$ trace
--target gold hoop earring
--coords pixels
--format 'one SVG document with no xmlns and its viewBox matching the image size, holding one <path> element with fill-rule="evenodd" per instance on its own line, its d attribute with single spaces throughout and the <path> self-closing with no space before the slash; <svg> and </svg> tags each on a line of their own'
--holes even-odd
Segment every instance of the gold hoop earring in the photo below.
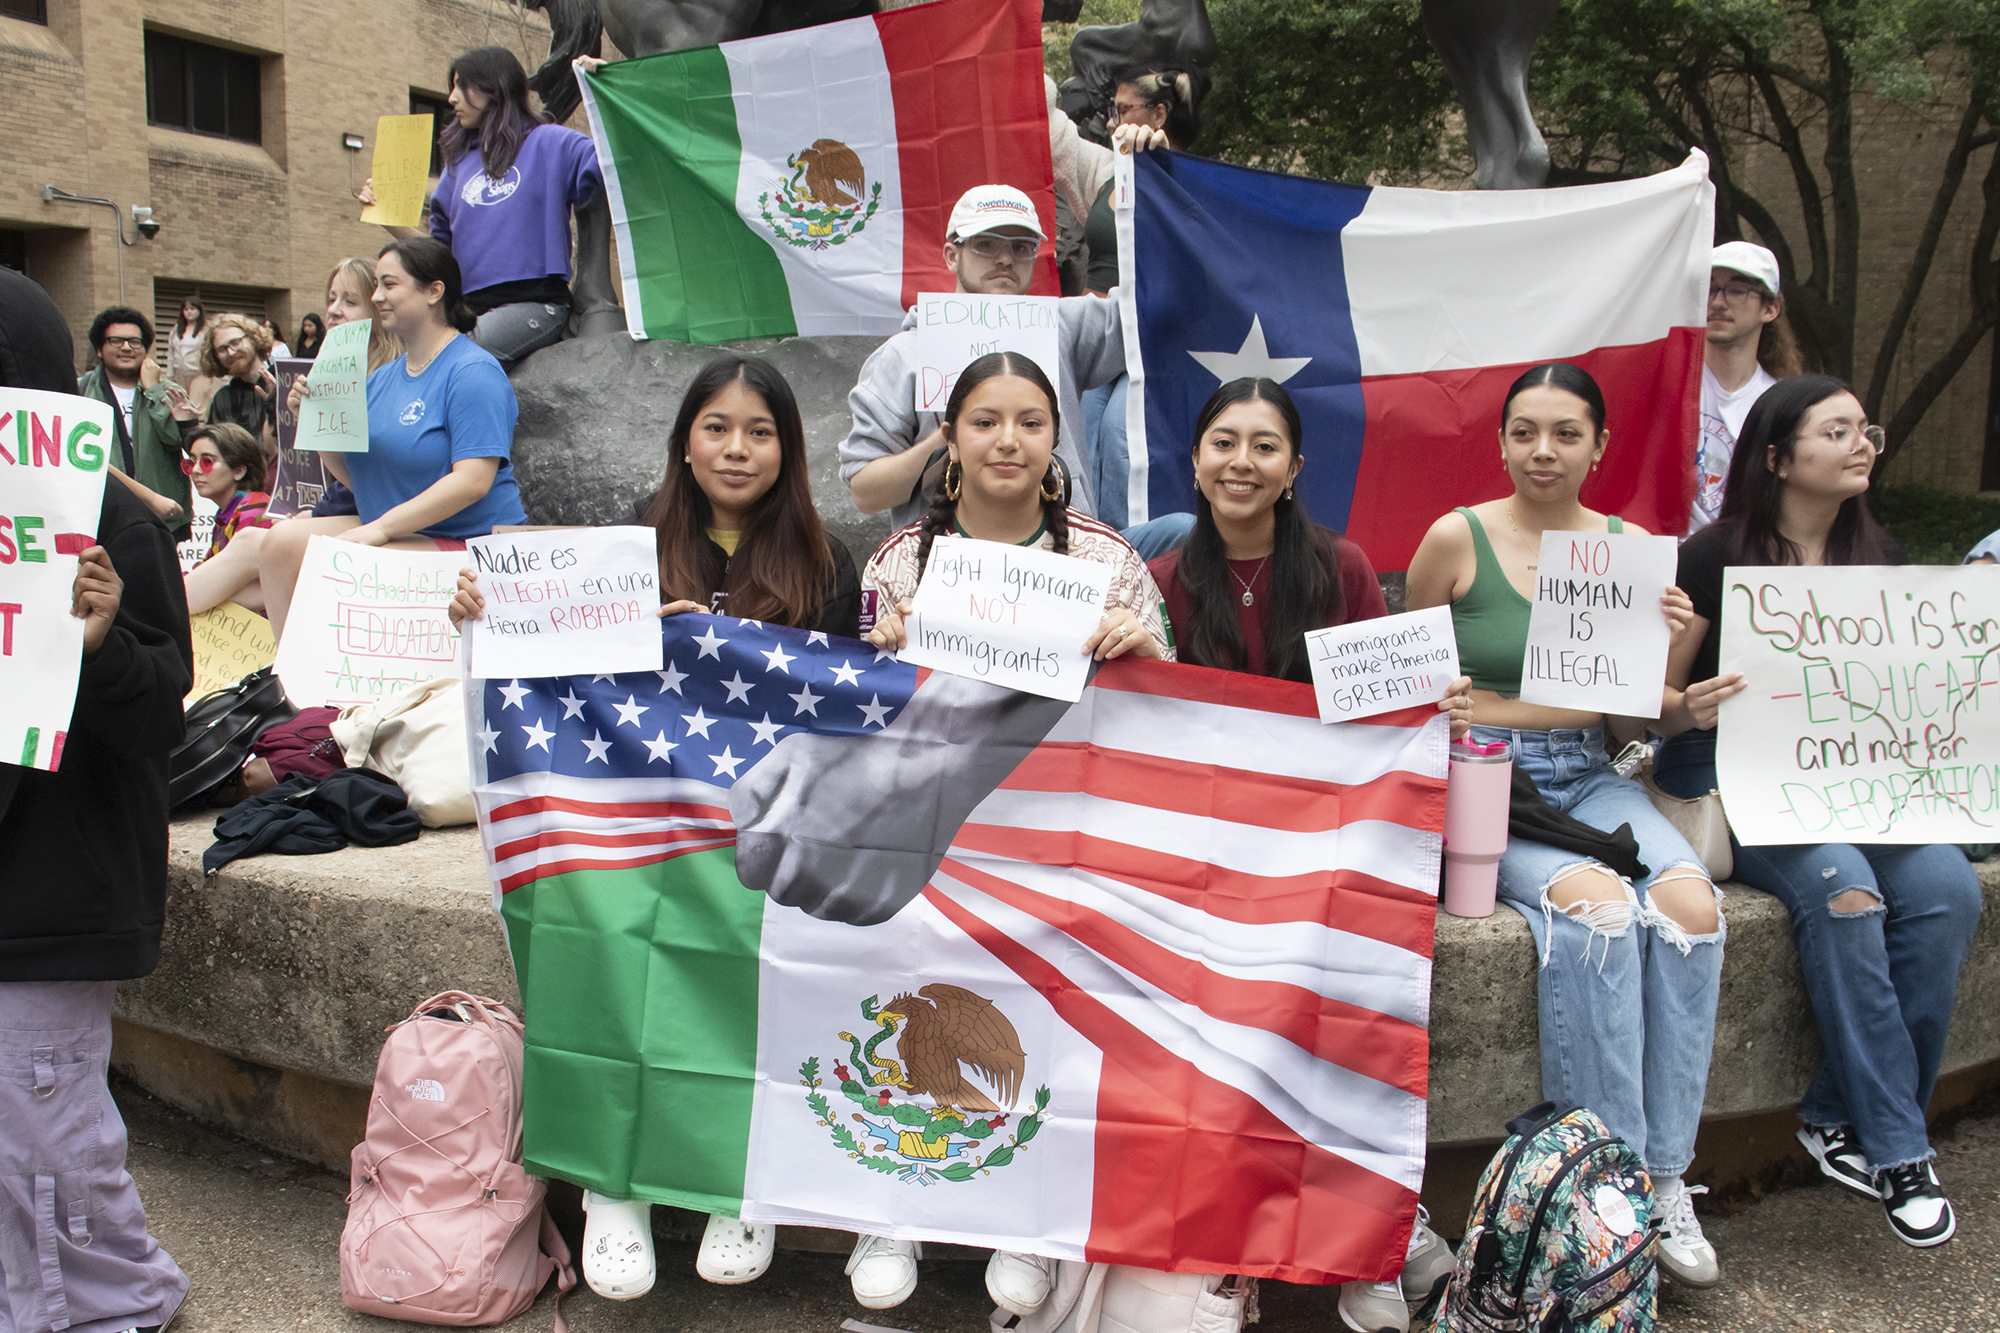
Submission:
<svg viewBox="0 0 2000 1333">
<path fill-rule="evenodd" d="M 963 472 L 962 465 L 955 459 L 948 462 L 943 479 L 945 497 L 949 502 L 957 503 L 961 493 Z"/>
<path fill-rule="evenodd" d="M 1049 472 L 1045 474 L 1040 494 L 1044 501 L 1054 502 L 1062 498 L 1064 488 L 1065 474 L 1059 460 L 1052 458 Z"/>
</svg>

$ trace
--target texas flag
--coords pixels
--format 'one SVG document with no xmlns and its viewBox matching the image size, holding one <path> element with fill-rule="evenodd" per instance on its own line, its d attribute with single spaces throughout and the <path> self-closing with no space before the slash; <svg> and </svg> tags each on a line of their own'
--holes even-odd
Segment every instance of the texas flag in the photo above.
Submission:
<svg viewBox="0 0 2000 1333">
<path fill-rule="evenodd" d="M 1684 533 L 1695 489 L 1694 452 L 1714 208 L 1706 158 L 1697 150 L 1681 166 L 1649 178 L 1561 189 L 1495 192 L 1374 188 L 1275 174 L 1167 152 L 1121 158 L 1119 230 L 1128 363 L 1131 521 L 1193 508 L 1192 425 L 1218 384 L 1246 375 L 1282 382 L 1303 414 L 1305 467 L 1298 486 L 1314 518 L 1361 543 L 1378 569 L 1404 569 L 1430 523 L 1452 507 L 1508 495 L 1512 486 L 1499 460 L 1498 418 L 1506 388 L 1530 365 L 1563 359 L 1590 371 L 1605 392 L 1611 441 L 1601 467 L 1583 486 L 1583 503 L 1662 533 Z"/>
</svg>

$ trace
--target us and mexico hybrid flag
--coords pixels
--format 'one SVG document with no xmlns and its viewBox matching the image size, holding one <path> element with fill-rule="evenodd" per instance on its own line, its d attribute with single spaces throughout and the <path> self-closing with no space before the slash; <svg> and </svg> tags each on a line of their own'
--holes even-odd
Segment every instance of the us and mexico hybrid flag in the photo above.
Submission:
<svg viewBox="0 0 2000 1333">
<path fill-rule="evenodd" d="M 526 1166 L 606 1193 L 743 1216 L 1178 1270 L 1238 1272 L 1307 1282 L 1386 1277 L 1400 1269 L 1424 1168 L 1431 951 L 1443 821 L 1446 720 L 1427 708 L 1326 728 L 1305 685 L 1148 661 L 1107 663 L 1074 706 L 916 668 L 854 641 L 703 614 L 664 621 L 666 671 L 481 683 L 467 694 L 479 820 L 527 1014 Z"/>
<path fill-rule="evenodd" d="M 792 334 L 893 334 L 921 290 L 953 290 L 940 253 L 951 209 L 963 192 L 979 184 L 1012 183 L 1034 199 L 1045 234 L 1056 232 L 1038 0 L 941 0 L 899 11 L 610 64 L 578 80 L 605 176 L 623 267 L 624 296 L 633 335 L 703 343 Z M 1043 258 L 1031 291 L 1052 295 L 1058 290 L 1052 257 Z"/>
<path fill-rule="evenodd" d="M 1695 488 L 1694 457 L 1714 211 L 1706 157 L 1695 151 L 1682 166 L 1645 179 L 1549 190 L 1449 192 L 1349 185 L 1259 171 L 1169 152 L 1121 158 L 1118 222 L 1129 370 L 1130 521 L 1193 508 L 1191 445 L 1197 412 L 1222 381 L 1261 374 L 1283 382 L 1302 414 L 1306 465 L 1298 487 L 1315 519 L 1356 539 L 1380 569 L 1404 569 L 1429 525 L 1448 508 L 1511 494 L 1497 439 L 1504 390 L 1534 363 L 1568 360 L 1591 372 L 1604 391 L 1611 440 L 1600 470 L 1583 484 L 1582 502 L 1660 533 L 1684 533 Z"/>
</svg>

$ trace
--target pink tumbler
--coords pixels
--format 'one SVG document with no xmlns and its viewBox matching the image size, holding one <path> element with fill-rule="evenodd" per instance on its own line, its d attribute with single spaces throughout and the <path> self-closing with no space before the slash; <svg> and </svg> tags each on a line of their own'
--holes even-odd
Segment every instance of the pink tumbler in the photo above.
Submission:
<svg viewBox="0 0 2000 1333">
<path fill-rule="evenodd" d="M 1498 863 L 1507 846 L 1512 780 L 1511 745 L 1505 741 L 1486 743 L 1470 740 L 1451 744 L 1445 822 L 1446 860 L 1444 906 L 1449 913 L 1463 917 L 1488 917 L 1495 911 Z"/>
</svg>

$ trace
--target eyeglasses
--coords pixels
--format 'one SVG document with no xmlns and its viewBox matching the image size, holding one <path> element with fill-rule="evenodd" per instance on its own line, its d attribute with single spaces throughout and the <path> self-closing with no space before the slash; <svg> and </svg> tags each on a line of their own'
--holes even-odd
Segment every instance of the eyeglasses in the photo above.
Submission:
<svg viewBox="0 0 2000 1333">
<path fill-rule="evenodd" d="M 106 346 L 123 349 L 142 349 L 146 344 L 142 338 L 129 336 L 109 336 L 104 341 Z"/>
<path fill-rule="evenodd" d="M 184 475 L 192 476 L 198 473 L 205 476 L 212 472 L 221 464 L 222 460 L 217 455 L 201 455 L 189 457 L 184 456 L 180 463 L 180 468 Z"/>
<path fill-rule="evenodd" d="M 239 348 L 248 346 L 251 342 L 250 338 L 246 335 L 241 335 L 215 345 L 215 350 L 218 356 L 225 355 Z"/>
<path fill-rule="evenodd" d="M 1822 440 L 1836 450 L 1844 451 L 1854 449 L 1854 439 L 1857 433 L 1856 428 L 1846 423 L 1834 422 L 1810 437 L 1800 436 L 1802 440 L 1809 438 Z M 1886 434 L 1882 427 L 1874 425 L 1859 428 L 1858 434 L 1866 441 L 1873 454 L 1880 456 L 1886 445 Z"/>
<path fill-rule="evenodd" d="M 1723 285 L 1712 285 L 1708 292 L 1708 298 L 1712 303 L 1719 295 L 1731 304 L 1739 303 L 1753 296 L 1761 298 L 1763 294 L 1760 289 L 1743 283 L 1730 283 Z"/>
<path fill-rule="evenodd" d="M 981 235 L 964 241 L 960 244 L 978 259 L 990 262 L 1007 256 L 1023 264 L 1033 262 L 1039 251 L 1040 241 L 1028 238 L 1010 239 Z"/>
<path fill-rule="evenodd" d="M 1132 103 L 1114 102 L 1112 108 L 1111 119 L 1114 123 L 1123 121 L 1129 116 L 1143 113 L 1150 110 L 1150 103 Z"/>
</svg>

